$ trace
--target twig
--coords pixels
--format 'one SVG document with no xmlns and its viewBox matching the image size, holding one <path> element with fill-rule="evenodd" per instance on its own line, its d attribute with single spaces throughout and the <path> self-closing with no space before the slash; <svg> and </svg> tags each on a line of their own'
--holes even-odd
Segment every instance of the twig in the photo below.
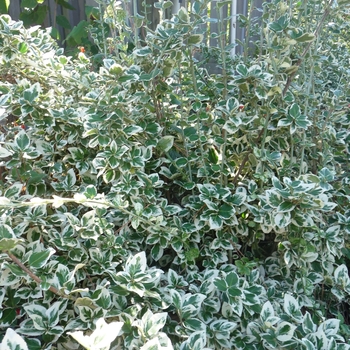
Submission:
<svg viewBox="0 0 350 350">
<path fill-rule="evenodd" d="M 10 253 L 11 252 L 6 251 L 6 252 L 12 261 L 16 264 L 25 272 L 36 282 L 39 284 L 43 283 L 42 282 L 42 280 L 37 276 L 20 261 L 17 257 Z M 66 295 L 64 295 L 56 288 L 50 285 L 49 290 L 58 296 L 71 299 L 71 297 Z"/>
<path fill-rule="evenodd" d="M 310 48 L 313 42 L 314 41 L 310 41 L 304 50 L 302 54 L 295 65 L 297 68 L 294 72 L 290 74 L 288 78 L 285 86 L 283 90 L 283 95 L 284 97 L 289 88 L 297 72 Z M 331 10 L 331 6 L 334 0 L 330 0 L 326 9 L 315 31 L 314 32 L 315 37 L 317 37 L 327 16 L 328 16 Z"/>
<path fill-rule="evenodd" d="M 237 183 L 238 179 L 239 175 L 240 176 L 243 169 L 245 165 L 249 158 L 249 156 L 252 152 L 253 150 L 251 147 L 247 152 L 241 163 L 237 172 L 235 176 L 232 181 L 234 185 Z M 256 142 L 259 142 L 264 132 L 265 128 L 261 128 L 263 129 L 260 131 L 258 136 Z"/>
</svg>

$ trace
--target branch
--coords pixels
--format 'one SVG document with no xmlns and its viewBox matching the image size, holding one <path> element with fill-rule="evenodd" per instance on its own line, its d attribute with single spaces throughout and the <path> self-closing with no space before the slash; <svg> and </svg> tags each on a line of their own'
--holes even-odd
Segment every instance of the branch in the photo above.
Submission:
<svg viewBox="0 0 350 350">
<path fill-rule="evenodd" d="M 6 251 L 6 252 L 12 261 L 16 264 L 25 272 L 36 282 L 39 284 L 43 283 L 42 282 L 42 280 L 37 276 L 20 261 L 17 257 L 10 253 L 11 252 Z M 66 295 L 64 295 L 56 288 L 50 285 L 49 290 L 58 296 L 71 299 L 71 297 Z"/>
<path fill-rule="evenodd" d="M 328 16 L 331 10 L 331 6 L 334 0 L 330 0 L 326 9 L 315 31 L 314 32 L 315 37 L 317 37 L 327 16 Z M 304 50 L 302 54 L 295 65 L 298 69 L 300 67 L 313 42 L 314 41 L 310 41 Z M 285 95 L 289 88 L 298 70 L 297 68 L 293 73 L 291 73 L 287 80 L 285 87 L 284 87 L 282 95 L 285 96 Z"/>
</svg>

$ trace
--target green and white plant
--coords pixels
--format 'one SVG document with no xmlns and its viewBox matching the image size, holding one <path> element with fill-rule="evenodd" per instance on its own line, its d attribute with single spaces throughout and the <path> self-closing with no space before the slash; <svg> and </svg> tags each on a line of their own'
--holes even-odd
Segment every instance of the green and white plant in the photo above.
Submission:
<svg viewBox="0 0 350 350">
<path fill-rule="evenodd" d="M 148 30 L 144 42 L 138 42 L 131 54 L 113 35 L 101 42 L 103 59 L 99 67 L 87 51 L 75 57 L 67 57 L 46 31 L 36 27 L 27 29 L 7 16 L 0 16 L 0 117 L 4 121 L 0 138 L 1 179 L 0 188 L 0 244 L 1 256 L 0 293 L 0 327 L 4 330 L 1 349 L 148 349 L 349 349 L 350 332 L 347 317 L 350 287 L 348 271 L 349 247 L 349 99 L 347 62 L 350 56 L 345 38 L 348 6 L 343 2 L 320 3 L 277 0 L 264 4 L 257 56 L 230 57 L 231 47 L 223 45 L 217 50 L 223 74 L 210 75 L 192 53 L 197 50 L 205 51 L 203 26 L 209 19 L 205 14 L 207 1 L 195 1 L 190 12 L 183 8 L 172 19 L 162 21 L 155 31 Z M 101 17 L 102 25 L 121 28 L 123 16 L 111 10 L 110 17 Z M 160 2 L 159 9 L 168 6 L 167 2 Z M 221 31 L 218 35 L 222 40 L 227 33 Z"/>
</svg>

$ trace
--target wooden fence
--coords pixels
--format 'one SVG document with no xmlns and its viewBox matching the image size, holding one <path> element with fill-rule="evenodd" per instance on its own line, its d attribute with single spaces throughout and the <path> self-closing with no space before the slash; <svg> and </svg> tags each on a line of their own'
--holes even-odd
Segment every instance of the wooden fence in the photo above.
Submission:
<svg viewBox="0 0 350 350">
<path fill-rule="evenodd" d="M 46 0 L 42 5 L 47 6 L 46 14 L 41 24 L 46 27 L 55 26 L 58 30 L 62 41 L 64 41 L 70 30 L 82 20 L 86 19 L 85 6 L 98 6 L 94 0 Z M 230 18 L 221 22 L 221 30 L 224 29 L 227 34 L 226 43 L 234 44 L 238 40 L 245 41 L 245 28 L 239 26 L 237 19 L 238 14 L 248 15 L 248 11 L 253 8 L 253 16 L 259 16 L 259 12 L 254 9 L 262 7 L 263 0 L 231 0 L 228 4 L 223 6 L 220 13 L 222 18 Z M 142 15 L 146 15 L 147 19 L 154 28 L 160 22 L 159 13 L 154 5 L 158 0 L 124 0 L 120 2 L 126 9 L 131 16 L 137 13 Z M 217 40 L 210 35 L 213 33 L 219 33 L 219 23 L 215 21 L 220 18 L 217 7 L 217 0 L 214 0 L 209 3 L 207 11 L 213 21 L 207 24 L 207 28 L 200 28 L 208 34 L 206 36 L 208 45 L 213 46 L 218 45 Z M 10 0 L 9 13 L 14 20 L 20 19 L 25 0 Z M 193 0 L 173 0 L 173 6 L 167 10 L 165 16 L 170 19 L 171 14 L 177 12 L 180 6 L 191 7 Z M 57 19 L 61 19 L 64 17 L 68 19 L 66 28 L 59 26 Z M 232 52 L 234 54 L 242 53 L 242 48 L 239 44 Z M 59 4 L 64 2 L 70 4 L 74 9 L 69 9 Z M 147 7 L 147 13 L 143 10 Z"/>
</svg>

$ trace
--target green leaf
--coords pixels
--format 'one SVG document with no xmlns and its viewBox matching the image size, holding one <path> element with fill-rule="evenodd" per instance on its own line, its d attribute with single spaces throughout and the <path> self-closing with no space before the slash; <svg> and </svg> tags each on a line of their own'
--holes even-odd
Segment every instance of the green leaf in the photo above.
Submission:
<svg viewBox="0 0 350 350">
<path fill-rule="evenodd" d="M 289 18 L 287 15 L 283 15 L 276 21 L 268 24 L 269 29 L 270 29 L 275 32 L 281 32 L 288 27 L 289 23 Z"/>
<path fill-rule="evenodd" d="M 5 197 L 12 199 L 17 199 L 20 195 L 23 189 L 23 184 L 19 183 L 15 183 L 9 187 L 5 192 Z"/>
<path fill-rule="evenodd" d="M 291 202 L 286 201 L 281 203 L 280 203 L 277 208 L 276 210 L 279 212 L 285 212 L 292 211 L 295 207 L 295 205 Z"/>
<path fill-rule="evenodd" d="M 183 322 L 183 326 L 191 331 L 197 331 L 201 330 L 205 331 L 206 330 L 206 326 L 203 322 L 196 318 L 188 318 Z"/>
<path fill-rule="evenodd" d="M 23 151 L 27 150 L 30 145 L 30 141 L 28 135 L 22 130 L 16 135 L 15 139 L 15 143 L 18 148 L 23 152 Z"/>
<path fill-rule="evenodd" d="M 135 125 L 132 125 L 127 127 L 123 130 L 126 135 L 131 136 L 137 134 L 141 132 L 143 132 L 143 128 L 139 126 Z M 124 146 L 125 148 L 125 145 Z"/>
<path fill-rule="evenodd" d="M 298 118 L 301 114 L 301 111 L 299 105 L 295 103 L 293 103 L 289 110 L 289 115 L 294 119 Z"/>
<path fill-rule="evenodd" d="M 236 67 L 236 69 L 237 73 L 241 75 L 242 76 L 248 76 L 249 72 L 247 67 L 243 64 L 238 64 Z"/>
<path fill-rule="evenodd" d="M 73 169 L 69 169 L 69 172 L 68 170 L 67 175 L 63 181 L 63 185 L 66 190 L 71 190 L 75 184 L 76 182 L 76 177 L 75 173 Z"/>
<path fill-rule="evenodd" d="M 0 239 L 16 239 L 16 237 L 11 227 L 5 224 L 0 224 Z"/>
<path fill-rule="evenodd" d="M 18 239 L 1 238 L 0 241 L 0 251 L 8 251 L 14 248 L 17 244 L 21 242 L 21 241 L 22 240 Z"/>
<path fill-rule="evenodd" d="M 306 312 L 304 316 L 303 317 L 302 327 L 305 333 L 312 333 L 316 331 L 317 327 L 313 321 L 311 316 L 309 312 Z"/>
<path fill-rule="evenodd" d="M 82 39 L 85 38 L 86 38 L 88 32 L 87 29 L 89 25 L 87 21 L 83 20 L 84 21 L 80 21 L 77 26 L 75 26 L 66 38 L 66 41 L 70 42 L 74 42 L 71 44 L 78 44 L 78 45 L 82 43 Z"/>
<path fill-rule="evenodd" d="M 165 1 L 164 1 L 162 5 L 162 9 L 165 10 L 172 7 L 173 5 L 172 1 L 168 0 L 167 0 Z"/>
<path fill-rule="evenodd" d="M 3 309 L 2 315 L 0 321 L 0 327 L 7 328 L 11 326 L 16 319 L 17 315 L 16 316 L 16 311 L 13 309 L 5 309 L 4 311 Z"/>
<path fill-rule="evenodd" d="M 282 32 L 283 30 L 283 28 L 280 23 L 276 22 L 271 22 L 273 23 L 269 23 L 268 26 L 269 29 L 277 33 Z"/>
<path fill-rule="evenodd" d="M 85 190 L 84 192 L 84 196 L 88 199 L 92 199 L 96 197 L 97 195 L 97 190 L 95 186 L 93 185 L 88 185 Z"/>
<path fill-rule="evenodd" d="M 225 279 L 226 283 L 229 287 L 233 286 L 237 286 L 239 283 L 239 279 L 238 275 L 234 272 L 232 272 L 228 274 Z"/>
<path fill-rule="evenodd" d="M 46 265 L 46 264 L 50 258 L 50 256 L 54 254 L 55 252 L 55 250 L 51 248 L 48 248 L 47 250 L 40 252 L 35 252 L 30 255 L 28 262 L 31 268 L 40 268 Z"/>
<path fill-rule="evenodd" d="M 216 279 L 214 282 L 214 284 L 218 289 L 219 290 L 223 292 L 226 292 L 228 288 L 228 286 L 225 280 L 221 279 Z"/>
<path fill-rule="evenodd" d="M 56 21 L 57 25 L 58 25 L 66 29 L 70 29 L 69 30 L 72 28 L 70 23 L 67 17 L 62 15 L 57 15 L 56 17 Z"/>
<path fill-rule="evenodd" d="M 163 247 L 162 247 L 158 244 L 156 244 L 152 247 L 151 252 L 152 258 L 156 261 L 158 261 L 163 255 L 164 251 Z"/>
<path fill-rule="evenodd" d="M 293 38 L 298 42 L 302 42 L 300 43 L 306 42 L 310 42 L 315 40 L 315 35 L 311 33 L 306 33 L 298 37 Z"/>
<path fill-rule="evenodd" d="M 21 3 L 21 7 L 24 8 L 28 8 L 32 9 L 36 7 L 38 5 L 38 1 L 36 0 L 22 0 Z"/>
<path fill-rule="evenodd" d="M 23 94 L 23 98 L 27 103 L 31 105 L 38 97 L 41 91 L 41 87 L 39 83 L 35 83 L 28 89 L 24 90 Z"/>
<path fill-rule="evenodd" d="M 246 198 L 246 194 L 244 193 L 235 193 L 233 196 L 228 198 L 228 202 L 229 200 L 230 204 L 232 204 L 236 206 L 240 206 L 245 202 Z"/>
<path fill-rule="evenodd" d="M 180 293 L 173 289 L 172 290 L 171 288 L 170 293 L 171 300 L 172 306 L 173 304 L 177 311 L 182 309 L 182 299 Z"/>
<path fill-rule="evenodd" d="M 24 306 L 25 311 L 32 320 L 34 324 L 34 327 L 38 330 L 45 330 L 46 328 L 47 322 L 47 318 L 46 313 L 47 309 L 39 304 L 33 303 L 32 304 Z"/>
<path fill-rule="evenodd" d="M 59 321 L 59 315 L 62 314 L 65 309 L 64 304 L 66 305 L 66 302 L 55 302 L 47 309 L 46 314 L 48 320 L 48 324 L 51 329 L 52 326 L 52 328 L 56 326 Z"/>
<path fill-rule="evenodd" d="M 347 288 L 345 287 L 350 287 L 350 278 L 348 274 L 348 269 L 346 265 L 342 264 L 336 268 L 334 272 L 334 276 L 336 284 L 340 286 L 343 289 Z"/>
<path fill-rule="evenodd" d="M 0 14 L 7 14 L 8 12 L 9 7 L 10 3 L 10 0 L 0 0 Z"/>
<path fill-rule="evenodd" d="M 319 326 L 319 329 L 323 331 L 326 335 L 328 337 L 334 336 L 338 333 L 340 325 L 340 320 L 338 319 L 331 318 L 326 320 Z"/>
<path fill-rule="evenodd" d="M 205 349 L 206 341 L 206 336 L 207 336 L 205 331 L 195 331 L 197 332 L 193 332 L 185 342 L 181 344 L 181 350 L 201 350 Z"/>
<path fill-rule="evenodd" d="M 222 204 L 219 209 L 218 214 L 222 219 L 228 219 L 234 215 L 235 213 L 235 208 L 227 204 Z"/>
<path fill-rule="evenodd" d="M 185 7 L 183 6 L 181 6 L 177 14 L 178 17 L 180 21 L 180 23 L 188 23 L 190 19 L 187 11 Z"/>
<path fill-rule="evenodd" d="M 56 2 L 57 4 L 62 6 L 62 7 L 67 9 L 70 10 L 76 10 L 76 8 L 69 3 L 68 0 L 56 0 Z"/>
<path fill-rule="evenodd" d="M 239 316 L 241 316 L 243 311 L 243 302 L 241 298 L 235 298 L 230 304 L 232 308 L 232 311 L 238 315 Z"/>
<path fill-rule="evenodd" d="M 108 289 L 104 288 L 101 289 L 97 291 L 99 293 L 98 298 L 99 299 L 94 300 L 94 303 L 100 307 L 106 310 L 110 308 L 112 304 L 111 295 Z"/>
<path fill-rule="evenodd" d="M 238 100 L 237 99 L 232 97 L 233 98 L 229 98 L 226 103 L 226 107 L 229 112 L 232 112 L 237 110 L 239 106 L 240 105 Z"/>
<path fill-rule="evenodd" d="M 134 50 L 133 53 L 134 54 L 137 56 L 143 57 L 148 55 L 152 53 L 152 50 L 147 46 L 145 47 L 144 47 L 140 49 Z"/>
<path fill-rule="evenodd" d="M 168 135 L 163 137 L 158 141 L 157 146 L 157 147 L 160 151 L 167 152 L 173 147 L 174 140 L 174 136 Z"/>
<path fill-rule="evenodd" d="M 200 44 L 203 40 L 204 36 L 201 34 L 192 34 L 188 39 L 187 44 L 190 45 L 196 45 Z"/>
</svg>

